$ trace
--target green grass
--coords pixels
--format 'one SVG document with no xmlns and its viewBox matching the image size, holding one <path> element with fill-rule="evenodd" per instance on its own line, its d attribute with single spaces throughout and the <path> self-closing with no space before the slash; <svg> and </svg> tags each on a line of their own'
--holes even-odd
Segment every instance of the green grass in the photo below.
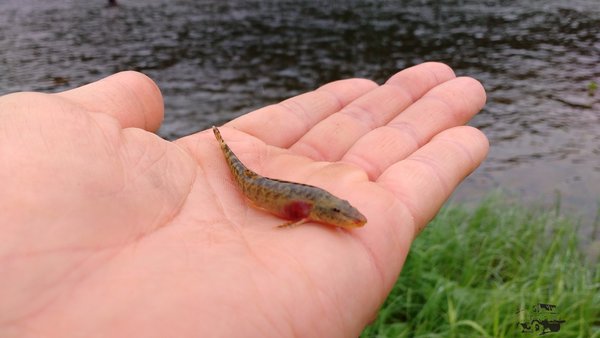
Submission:
<svg viewBox="0 0 600 338">
<path fill-rule="evenodd" d="M 575 223 L 557 215 L 555 210 L 530 209 L 504 204 L 492 196 L 474 209 L 455 206 L 446 207 L 415 241 L 400 277 L 379 313 L 377 320 L 364 330 L 361 337 L 538 337 L 540 332 L 522 333 L 516 322 L 540 318 L 564 320 L 558 332 L 547 333 L 544 337 L 600 337 L 600 269 L 582 254 Z M 533 307 L 539 303 L 556 305 L 555 314 L 533 312 Z"/>
</svg>

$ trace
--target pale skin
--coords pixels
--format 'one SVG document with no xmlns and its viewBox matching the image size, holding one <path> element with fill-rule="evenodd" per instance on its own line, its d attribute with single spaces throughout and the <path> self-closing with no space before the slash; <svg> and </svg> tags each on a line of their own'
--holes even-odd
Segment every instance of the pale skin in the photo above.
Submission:
<svg viewBox="0 0 600 338">
<path fill-rule="evenodd" d="M 485 105 L 485 92 L 478 81 L 465 77 L 456 77 L 450 67 L 437 63 L 426 63 L 398 72 L 381 86 L 364 79 L 342 80 L 242 116 L 219 128 L 230 147 L 246 165 L 261 175 L 319 186 L 350 202 L 369 219 L 363 228 L 344 230 L 313 223 L 282 229 L 276 228 L 283 220 L 250 206 L 237 189 L 210 129 L 169 143 L 154 134 L 163 119 L 163 100 L 151 79 L 134 72 L 123 72 L 85 86 L 57 94 L 19 93 L 0 98 L 0 337 L 165 337 L 256 336 L 343 337 L 358 336 L 365 325 L 372 321 L 400 272 L 413 239 L 433 217 L 460 181 L 482 162 L 488 151 L 488 140 L 479 130 L 463 125 Z"/>
</svg>

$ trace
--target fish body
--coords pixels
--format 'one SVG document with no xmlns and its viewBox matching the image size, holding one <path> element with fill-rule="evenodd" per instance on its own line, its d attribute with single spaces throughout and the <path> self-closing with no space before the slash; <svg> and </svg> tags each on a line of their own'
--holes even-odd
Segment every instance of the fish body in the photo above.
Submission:
<svg viewBox="0 0 600 338">
<path fill-rule="evenodd" d="M 309 221 L 313 221 L 345 228 L 353 228 L 363 226 L 368 220 L 347 201 L 339 198 L 320 188 L 310 185 L 268 178 L 262 176 L 247 168 L 230 149 L 223 139 L 218 129 L 213 126 L 213 132 L 219 143 L 227 163 L 236 182 L 245 197 L 249 199 L 256 206 L 289 221 L 281 226 L 289 226 Z"/>
</svg>

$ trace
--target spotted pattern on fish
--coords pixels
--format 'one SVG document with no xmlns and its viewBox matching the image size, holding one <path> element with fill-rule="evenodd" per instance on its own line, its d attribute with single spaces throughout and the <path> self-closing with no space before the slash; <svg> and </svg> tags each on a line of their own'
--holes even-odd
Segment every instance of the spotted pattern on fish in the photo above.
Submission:
<svg viewBox="0 0 600 338">
<path fill-rule="evenodd" d="M 315 186 L 264 177 L 247 168 L 232 151 L 223 139 L 218 128 L 213 126 L 212 128 L 233 177 L 244 196 L 256 206 L 289 221 L 281 226 L 288 226 L 312 221 L 344 228 L 362 227 L 367 221 L 366 217 L 362 214 L 347 201 L 339 198 L 324 190 Z"/>
</svg>

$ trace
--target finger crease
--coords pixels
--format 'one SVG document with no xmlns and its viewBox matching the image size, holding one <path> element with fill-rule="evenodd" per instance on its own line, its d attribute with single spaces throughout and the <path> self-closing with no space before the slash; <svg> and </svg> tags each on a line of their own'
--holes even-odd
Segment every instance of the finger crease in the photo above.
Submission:
<svg viewBox="0 0 600 338">
<path fill-rule="evenodd" d="M 429 100 L 433 101 L 442 105 L 444 107 L 443 108 L 439 110 L 444 114 L 448 114 L 452 115 L 453 120 L 459 120 L 460 115 L 458 112 L 458 110 L 449 103 L 449 100 L 444 97 L 441 97 L 437 95 L 429 95 L 425 97 L 428 101 Z"/>
<path fill-rule="evenodd" d="M 321 150 L 320 150 L 322 147 L 312 145 L 312 144 L 308 142 L 304 142 L 300 144 L 303 145 L 308 152 L 304 152 L 305 154 L 308 153 L 313 154 L 309 157 L 315 160 L 322 161 L 326 161 L 327 157 L 325 153 Z"/>
<path fill-rule="evenodd" d="M 413 156 L 408 159 L 416 162 L 421 164 L 431 172 L 433 177 L 437 180 L 443 191 L 444 195 L 449 195 L 450 190 L 446 181 L 441 175 L 442 170 L 439 165 L 436 164 L 436 162 L 424 156 Z"/>
<path fill-rule="evenodd" d="M 309 130 L 310 128 L 308 121 L 310 121 L 309 115 L 305 108 L 301 104 L 294 100 L 285 100 L 277 105 L 282 108 L 286 111 L 290 113 L 303 125 L 303 131 L 305 132 Z"/>
<path fill-rule="evenodd" d="M 345 107 L 346 105 L 342 99 L 332 91 L 322 88 L 320 88 L 316 90 L 327 94 L 336 102 L 336 104 L 337 108 L 334 110 L 338 111 Z"/>
<path fill-rule="evenodd" d="M 398 131 L 407 135 L 413 141 L 415 145 L 414 149 L 417 149 L 424 145 L 424 140 L 420 137 L 414 125 L 407 122 L 401 121 L 391 122 L 386 126 L 397 130 Z"/>
<path fill-rule="evenodd" d="M 374 113 L 360 105 L 354 104 L 344 108 L 340 113 L 340 114 L 351 117 L 358 121 L 370 129 L 373 129 L 377 125 L 378 121 L 376 121 Z"/>
<path fill-rule="evenodd" d="M 405 106 L 408 106 L 413 103 L 417 100 L 417 97 L 410 92 L 412 91 L 407 90 L 404 84 L 399 84 L 387 82 L 381 86 L 389 86 L 393 88 L 395 89 L 393 90 L 399 90 L 400 93 L 404 95 L 408 100 L 408 104 Z"/>
<path fill-rule="evenodd" d="M 475 164 L 478 163 L 473 157 L 470 151 L 467 150 L 468 148 L 464 146 L 464 144 L 453 139 L 447 138 L 437 138 L 437 140 L 443 141 L 451 144 L 455 146 L 458 150 L 459 151 L 464 154 L 466 158 L 468 158 L 469 161 L 471 165 L 471 168 L 477 165 Z"/>
</svg>

